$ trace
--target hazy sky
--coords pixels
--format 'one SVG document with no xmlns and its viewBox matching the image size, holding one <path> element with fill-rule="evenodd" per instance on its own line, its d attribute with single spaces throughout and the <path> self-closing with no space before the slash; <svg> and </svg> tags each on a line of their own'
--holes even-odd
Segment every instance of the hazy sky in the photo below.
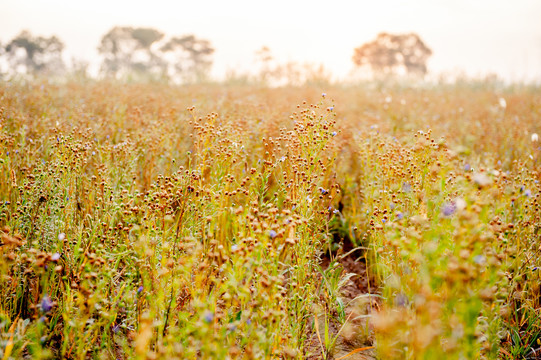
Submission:
<svg viewBox="0 0 541 360">
<path fill-rule="evenodd" d="M 524 80 L 541 82 L 541 0 L 420 0 L 416 1 L 384 0 L 377 1 L 351 0 L 320 1 L 316 0 L 281 0 L 267 1 L 245 0 L 139 1 L 99 0 L 89 1 L 67 0 L 0 0 L 0 42 L 6 43 L 24 29 L 43 36 L 57 35 L 65 42 L 67 55 L 98 62 L 96 49 L 102 35 L 115 25 L 155 27 L 168 35 L 194 34 L 198 37 L 209 39 L 215 48 L 213 74 L 223 76 L 227 69 L 248 69 L 254 65 L 254 52 L 264 45 L 268 46 L 279 61 L 306 61 L 323 64 L 339 77 L 344 77 L 352 68 L 351 58 L 355 47 L 373 39 L 380 32 L 417 32 L 434 53 L 429 63 L 429 70 L 436 73 L 461 71 L 474 76 L 495 73 L 508 80 Z"/>
</svg>

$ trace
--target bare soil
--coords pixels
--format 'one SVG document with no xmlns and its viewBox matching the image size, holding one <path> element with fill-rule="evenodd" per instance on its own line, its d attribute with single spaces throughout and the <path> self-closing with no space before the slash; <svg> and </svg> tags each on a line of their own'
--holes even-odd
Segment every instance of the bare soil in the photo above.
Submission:
<svg viewBox="0 0 541 360">
<path fill-rule="evenodd" d="M 357 250 L 348 254 L 353 248 L 350 242 L 344 244 L 338 253 L 323 256 L 320 265 L 322 270 L 327 269 L 331 263 L 331 259 L 336 259 L 344 269 L 343 274 L 354 274 L 341 289 L 340 298 L 345 307 L 346 321 L 344 326 L 335 320 L 330 321 L 329 325 L 331 336 L 337 336 L 334 348 L 325 357 L 314 325 L 311 329 L 311 334 L 306 351 L 307 359 L 314 360 L 319 359 L 332 360 L 345 356 L 353 350 L 372 346 L 374 339 L 369 315 L 372 309 L 378 309 L 378 298 L 372 295 L 376 294 L 373 281 L 369 277 L 362 250 Z M 346 357 L 347 360 L 362 360 L 375 359 L 375 349 L 367 349 Z M 318 321 L 320 335 L 323 341 L 325 325 L 325 320 L 323 316 Z"/>
</svg>

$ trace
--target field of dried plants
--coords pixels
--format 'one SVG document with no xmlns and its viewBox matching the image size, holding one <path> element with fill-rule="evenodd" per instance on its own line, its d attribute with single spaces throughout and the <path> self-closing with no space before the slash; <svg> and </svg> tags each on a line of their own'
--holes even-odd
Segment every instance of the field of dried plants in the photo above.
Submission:
<svg viewBox="0 0 541 360">
<path fill-rule="evenodd" d="M 92 81 L 57 84 L 42 82 L 0 83 L 0 358 L 5 359 L 397 359 L 541 359 L 541 246 L 540 171 L 541 95 L 540 88 L 473 83 L 416 87 L 376 85 L 266 88 L 252 85 L 209 84 L 178 87 L 156 84 L 126 84 Z"/>
</svg>

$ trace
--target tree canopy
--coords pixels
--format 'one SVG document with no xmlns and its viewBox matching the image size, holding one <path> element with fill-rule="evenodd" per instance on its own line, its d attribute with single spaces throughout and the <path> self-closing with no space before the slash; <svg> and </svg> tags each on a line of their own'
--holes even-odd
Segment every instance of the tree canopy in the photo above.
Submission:
<svg viewBox="0 0 541 360">
<path fill-rule="evenodd" d="M 420 75 L 425 75 L 427 71 L 426 63 L 428 59 L 432 54 L 432 50 L 424 43 L 416 33 L 398 34 L 380 33 L 376 39 L 359 47 L 354 50 L 353 61 L 356 66 L 363 66 L 368 65 L 375 73 L 390 74 L 399 73 L 403 71 L 409 74 Z"/>
<path fill-rule="evenodd" d="M 4 50 L 13 72 L 17 72 L 25 74 L 34 75 L 41 73 L 49 74 L 59 73 L 66 69 L 62 57 L 62 53 L 65 45 L 55 36 L 48 37 L 34 36 L 27 30 L 23 31 L 6 45 Z"/>
<path fill-rule="evenodd" d="M 212 55 L 214 50 L 208 40 L 199 39 L 192 35 L 164 39 L 164 34 L 152 28 L 115 27 L 102 37 L 100 45 L 98 49 L 103 58 L 101 72 L 107 76 L 120 77 L 145 74 L 154 77 L 180 79 L 187 82 L 202 80 L 208 73 L 212 64 Z"/>
<path fill-rule="evenodd" d="M 172 56 L 168 73 L 171 77 L 180 77 L 181 81 L 192 82 L 204 80 L 208 74 L 212 65 L 212 56 L 214 50 L 209 41 L 196 38 L 193 34 L 180 37 L 172 37 L 161 49 L 161 51 Z"/>
<path fill-rule="evenodd" d="M 150 73 L 159 75 L 165 71 L 165 65 L 156 50 L 154 45 L 158 43 L 164 36 L 164 34 L 155 29 L 149 28 L 115 27 L 102 37 L 98 51 L 103 56 L 103 60 L 101 70 L 103 74 L 110 76 L 117 77 L 126 75 L 130 73 Z"/>
</svg>

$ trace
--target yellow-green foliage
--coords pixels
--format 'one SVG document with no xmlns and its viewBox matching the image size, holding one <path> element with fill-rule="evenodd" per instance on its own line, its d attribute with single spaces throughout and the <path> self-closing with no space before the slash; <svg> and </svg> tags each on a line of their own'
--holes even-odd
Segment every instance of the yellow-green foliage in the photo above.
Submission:
<svg viewBox="0 0 541 360">
<path fill-rule="evenodd" d="M 0 337 L 2 358 L 111 358 L 216 359 L 306 358 L 313 352 L 314 315 L 336 303 L 320 304 L 341 294 L 323 297 L 320 264 L 321 253 L 331 247 L 336 228 L 356 246 L 362 246 L 375 283 L 370 289 L 382 298 L 370 314 L 374 345 L 381 359 L 435 359 L 521 358 L 541 346 L 540 277 L 539 141 L 532 134 L 541 132 L 541 96 L 537 88 L 502 89 L 462 85 L 421 89 L 360 87 L 319 89 L 314 87 L 270 89 L 246 86 L 211 85 L 183 87 L 93 82 L 57 85 L 0 83 Z M 321 355 L 332 359 L 333 348 Z"/>
</svg>

